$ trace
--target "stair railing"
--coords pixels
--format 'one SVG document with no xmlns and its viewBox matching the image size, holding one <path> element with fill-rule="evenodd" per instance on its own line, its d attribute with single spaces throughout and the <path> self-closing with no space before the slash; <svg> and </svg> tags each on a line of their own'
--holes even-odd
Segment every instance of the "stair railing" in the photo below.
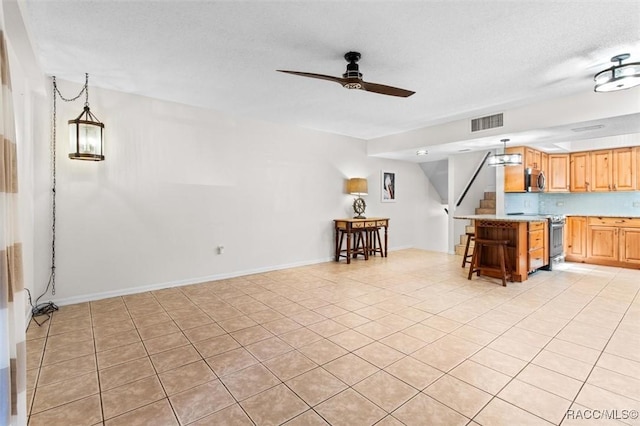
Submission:
<svg viewBox="0 0 640 426">
<path fill-rule="evenodd" d="M 488 158 L 491 154 L 491 151 L 488 151 L 477 167 L 474 173 L 470 179 L 461 195 L 458 199 L 457 204 L 456 202 L 456 207 L 459 207 L 476 179 L 480 171 L 486 162 Z"/>
</svg>

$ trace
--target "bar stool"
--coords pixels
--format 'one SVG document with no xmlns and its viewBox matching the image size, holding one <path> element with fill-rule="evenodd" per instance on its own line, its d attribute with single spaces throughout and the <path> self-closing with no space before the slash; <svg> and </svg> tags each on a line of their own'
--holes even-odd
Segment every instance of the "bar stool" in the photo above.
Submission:
<svg viewBox="0 0 640 426">
<path fill-rule="evenodd" d="M 470 281 L 474 272 L 479 276 L 486 272 L 498 272 L 502 281 L 502 285 L 506 287 L 506 280 L 513 282 L 512 272 L 507 247 L 510 240 L 499 240 L 475 239 L 475 246 L 471 262 L 468 278 Z M 498 252 L 498 259 L 500 263 L 500 267 L 486 265 L 482 265 L 482 251 L 484 247 L 495 247 Z"/>
<path fill-rule="evenodd" d="M 344 237 L 347 231 L 343 229 L 339 230 L 340 235 L 338 249 L 338 256 L 337 261 L 341 257 L 346 257 L 349 264 L 351 258 L 349 257 L 356 258 L 359 253 L 364 256 L 367 261 L 368 257 L 366 241 L 366 230 L 353 230 L 352 235 L 353 243 L 352 241 L 353 246 L 351 247 L 342 248 Z"/>
<path fill-rule="evenodd" d="M 462 263 L 462 268 L 466 267 L 466 263 L 471 263 L 470 259 L 473 257 L 473 251 L 470 255 L 469 253 L 470 243 L 471 241 L 475 241 L 475 233 L 473 232 L 466 232 L 467 239 L 464 253 Z"/>
<path fill-rule="evenodd" d="M 384 256 L 383 247 L 381 238 L 380 233 L 380 228 L 369 229 L 369 254 L 375 256 L 378 252 L 383 258 Z"/>
</svg>

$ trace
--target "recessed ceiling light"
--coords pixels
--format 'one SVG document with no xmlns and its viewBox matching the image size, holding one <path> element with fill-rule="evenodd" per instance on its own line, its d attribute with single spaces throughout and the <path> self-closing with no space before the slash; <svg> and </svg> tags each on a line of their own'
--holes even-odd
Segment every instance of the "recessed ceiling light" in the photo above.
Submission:
<svg viewBox="0 0 640 426">
<path fill-rule="evenodd" d="M 426 150 L 418 150 L 417 152 L 416 150 L 416 155 L 420 156 L 424 156 L 428 154 L 428 151 Z"/>
<path fill-rule="evenodd" d="M 472 150 L 469 148 L 464 148 L 466 149 L 462 149 L 457 152 L 461 152 L 460 153 L 466 152 L 470 152 Z"/>
<path fill-rule="evenodd" d="M 570 129 L 574 132 L 578 132 L 589 131 L 600 129 L 606 127 L 603 125 L 591 125 L 593 126 L 588 126 Z"/>
</svg>

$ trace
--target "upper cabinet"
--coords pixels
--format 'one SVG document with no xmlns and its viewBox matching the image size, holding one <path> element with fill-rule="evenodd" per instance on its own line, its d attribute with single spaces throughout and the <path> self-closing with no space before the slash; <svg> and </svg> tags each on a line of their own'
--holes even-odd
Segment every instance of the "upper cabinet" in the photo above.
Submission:
<svg viewBox="0 0 640 426">
<path fill-rule="evenodd" d="M 525 151 L 525 147 L 509 147 L 504 151 L 509 154 L 520 154 L 523 159 L 523 165 L 504 167 L 504 192 L 524 192 L 525 185 L 524 168 L 529 166 L 526 165 L 528 159 Z"/>
<path fill-rule="evenodd" d="M 570 154 L 570 188 L 571 192 L 584 192 L 589 191 L 589 188 L 591 176 L 591 158 L 589 152 L 581 152 L 579 153 L 574 153 Z"/>
<path fill-rule="evenodd" d="M 548 154 L 549 169 L 547 174 L 546 172 L 547 180 L 547 186 L 546 190 L 549 192 L 568 192 L 570 188 L 569 164 L 570 154 Z"/>
<path fill-rule="evenodd" d="M 545 176 L 549 174 L 549 156 L 547 153 L 541 152 L 541 170 L 544 174 Z"/>
<path fill-rule="evenodd" d="M 620 148 L 612 151 L 613 161 L 612 175 L 613 179 L 612 187 L 614 191 L 628 191 L 638 189 L 636 181 L 637 179 L 637 150 L 634 148 Z"/>
<path fill-rule="evenodd" d="M 629 191 L 637 189 L 637 171 L 638 167 L 637 158 L 638 148 L 621 148 L 610 150 L 601 150 L 571 154 L 571 192 L 584 192 L 589 191 L 598 192 L 621 191 Z"/>
<path fill-rule="evenodd" d="M 505 192 L 524 192 L 525 184 L 525 168 L 529 168 L 543 171 L 546 176 L 549 168 L 549 158 L 548 154 L 542 152 L 529 147 L 521 147 L 508 147 L 504 152 L 511 154 L 520 154 L 523 159 L 523 164 L 518 166 L 513 166 L 505 167 L 505 188 Z"/>
<path fill-rule="evenodd" d="M 601 150 L 599 151 L 593 151 L 590 153 L 591 161 L 591 185 L 590 190 L 596 192 L 612 191 L 612 150 Z"/>
<path fill-rule="evenodd" d="M 529 147 L 527 147 L 525 151 L 524 163 L 526 168 L 541 170 L 542 168 L 541 152 Z"/>
<path fill-rule="evenodd" d="M 547 179 L 545 192 L 604 192 L 640 190 L 640 147 L 631 147 L 564 154 L 548 154 L 529 147 L 508 147 L 506 153 L 520 153 L 523 158 L 523 165 L 505 168 L 505 192 L 524 192 L 524 169 L 529 168 L 541 170 Z"/>
</svg>

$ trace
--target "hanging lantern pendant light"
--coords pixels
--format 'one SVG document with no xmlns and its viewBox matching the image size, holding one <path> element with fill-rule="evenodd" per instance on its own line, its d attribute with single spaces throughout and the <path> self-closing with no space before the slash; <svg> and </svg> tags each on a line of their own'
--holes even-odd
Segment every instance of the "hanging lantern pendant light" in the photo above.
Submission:
<svg viewBox="0 0 640 426">
<path fill-rule="evenodd" d="M 68 157 L 71 159 L 95 161 L 105 161 L 104 150 L 104 126 L 90 110 L 88 96 L 88 74 L 86 74 L 86 80 L 84 90 L 86 98 L 84 108 L 82 112 L 77 118 L 68 121 L 69 129 L 70 152 Z"/>
<path fill-rule="evenodd" d="M 75 119 L 69 121 L 70 149 L 69 158 L 74 159 L 97 161 L 101 161 L 106 160 L 103 151 L 103 142 L 104 124 L 99 121 L 91 112 L 88 104 L 85 104 L 83 112 Z"/>
</svg>

